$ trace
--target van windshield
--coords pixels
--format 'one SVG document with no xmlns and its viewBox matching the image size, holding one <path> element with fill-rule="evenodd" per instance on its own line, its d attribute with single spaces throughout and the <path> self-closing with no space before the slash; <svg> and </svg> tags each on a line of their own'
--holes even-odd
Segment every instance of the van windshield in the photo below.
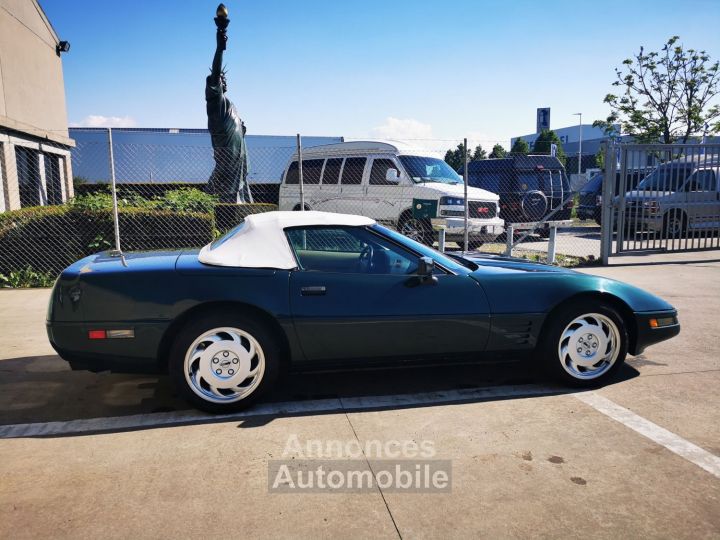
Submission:
<svg viewBox="0 0 720 540">
<path fill-rule="evenodd" d="M 637 186 L 637 190 L 654 191 L 666 191 L 673 192 L 677 191 L 687 178 L 692 171 L 693 165 L 679 166 L 665 166 L 660 166 L 642 180 Z"/>
<path fill-rule="evenodd" d="M 400 156 L 400 160 L 413 181 L 418 183 L 423 182 L 435 182 L 451 184 L 459 184 L 463 182 L 461 177 L 443 160 L 435 158 L 419 156 L 407 156 Z"/>
</svg>

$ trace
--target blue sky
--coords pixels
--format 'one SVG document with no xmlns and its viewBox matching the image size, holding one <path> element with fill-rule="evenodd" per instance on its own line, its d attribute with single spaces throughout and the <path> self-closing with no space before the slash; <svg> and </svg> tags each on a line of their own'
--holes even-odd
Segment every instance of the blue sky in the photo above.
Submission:
<svg viewBox="0 0 720 540">
<path fill-rule="evenodd" d="M 717 0 L 533 1 L 414 0 L 316 1 L 228 1 L 231 22 L 226 60 L 230 96 L 248 126 L 248 133 L 327 135 L 452 139 L 467 136 L 486 144 L 535 131 L 535 107 L 552 107 L 552 127 L 562 127 L 578 122 L 573 113 L 582 111 L 585 124 L 608 113 L 601 100 L 611 88 L 614 68 L 641 46 L 658 50 L 667 38 L 678 33 L 686 46 L 708 51 L 715 60 L 720 56 L 720 4 Z M 71 125 L 119 125 L 145 127 L 206 127 L 203 89 L 214 49 L 214 13 L 217 1 L 127 0 L 121 1 L 39 0 L 61 38 L 71 42 L 71 51 L 63 56 L 68 113 Z"/>
</svg>

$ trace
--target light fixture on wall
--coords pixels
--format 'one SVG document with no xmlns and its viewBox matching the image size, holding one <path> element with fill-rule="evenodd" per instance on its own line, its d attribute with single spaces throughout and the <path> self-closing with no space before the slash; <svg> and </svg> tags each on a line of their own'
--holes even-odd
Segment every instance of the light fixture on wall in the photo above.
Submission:
<svg viewBox="0 0 720 540">
<path fill-rule="evenodd" d="M 61 41 L 57 44 L 56 48 L 56 52 L 59 57 L 60 53 L 66 53 L 70 51 L 70 43 L 67 41 Z"/>
</svg>

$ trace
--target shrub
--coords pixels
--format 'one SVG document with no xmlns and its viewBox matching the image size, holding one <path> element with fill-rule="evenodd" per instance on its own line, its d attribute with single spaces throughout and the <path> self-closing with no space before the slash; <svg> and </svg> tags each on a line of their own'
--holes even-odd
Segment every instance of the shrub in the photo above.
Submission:
<svg viewBox="0 0 720 540">
<path fill-rule="evenodd" d="M 34 272 L 57 274 L 73 262 L 90 254 L 105 250 L 114 245 L 114 227 L 111 209 L 90 209 L 81 205 L 72 204 L 63 206 L 32 207 L 0 214 L 0 273 L 7 275 L 31 267 Z M 171 249 L 199 247 L 213 240 L 215 225 L 212 213 L 181 213 L 157 209 L 122 207 L 118 210 L 121 236 L 121 247 L 126 250 Z"/>
<path fill-rule="evenodd" d="M 15 288 L 50 287 L 54 284 L 55 275 L 51 272 L 36 272 L 29 265 L 23 269 L 10 272 L 8 275 L 0 274 L 0 286 L 4 287 Z"/>
<path fill-rule="evenodd" d="M 218 229 L 222 234 L 237 225 L 248 215 L 273 211 L 277 210 L 277 205 L 265 203 L 245 203 L 241 204 L 225 203 L 219 203 L 215 205 L 215 222 Z"/>
<path fill-rule="evenodd" d="M 217 198 L 198 189 L 194 188 L 184 188 L 175 190 L 168 191 L 161 197 L 156 199 L 158 208 L 179 212 L 196 212 L 207 213 L 212 212 L 213 208 L 217 202 Z"/>
</svg>

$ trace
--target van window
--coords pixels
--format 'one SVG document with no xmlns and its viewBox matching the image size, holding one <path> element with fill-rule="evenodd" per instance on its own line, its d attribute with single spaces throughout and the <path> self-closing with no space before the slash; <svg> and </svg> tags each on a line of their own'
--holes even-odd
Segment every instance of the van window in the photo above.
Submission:
<svg viewBox="0 0 720 540">
<path fill-rule="evenodd" d="M 298 162 L 294 160 L 290 165 L 286 174 L 285 184 L 299 184 L 298 166 Z"/>
<path fill-rule="evenodd" d="M 342 158 L 335 158 L 331 159 L 328 159 L 326 163 L 325 168 L 322 179 L 322 184 L 337 184 L 339 179 L 342 162 Z"/>
<path fill-rule="evenodd" d="M 347 158 L 343 169 L 341 183 L 344 185 L 352 185 L 361 184 L 364 169 L 367 158 Z"/>
<path fill-rule="evenodd" d="M 313 160 L 303 160 L 303 183 L 308 185 L 315 184 L 319 184 L 323 165 L 324 161 L 323 159 L 315 159 Z"/>
<path fill-rule="evenodd" d="M 707 169 L 701 169 L 692 174 L 688 179 L 684 189 L 687 192 L 712 192 L 716 191 L 715 176 L 714 171 Z"/>
<path fill-rule="evenodd" d="M 396 183 L 388 182 L 386 180 L 387 171 L 391 169 L 396 171 L 399 177 L 399 171 L 398 167 L 392 159 L 374 159 L 372 166 L 369 183 L 372 185 L 397 185 Z"/>
</svg>

